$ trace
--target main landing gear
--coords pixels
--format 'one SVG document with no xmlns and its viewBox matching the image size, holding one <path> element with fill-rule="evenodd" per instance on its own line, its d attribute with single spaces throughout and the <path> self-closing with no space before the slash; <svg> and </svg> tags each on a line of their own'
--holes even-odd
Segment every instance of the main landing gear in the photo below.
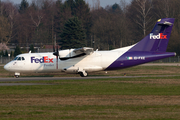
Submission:
<svg viewBox="0 0 180 120">
<path fill-rule="evenodd" d="M 88 74 L 83 68 L 79 68 L 78 71 L 78 75 L 79 73 L 81 77 L 87 77 L 88 75 Z"/>
<path fill-rule="evenodd" d="M 87 77 L 88 75 L 89 74 L 85 71 L 83 71 L 79 72 L 80 76 L 83 77 Z"/>
</svg>

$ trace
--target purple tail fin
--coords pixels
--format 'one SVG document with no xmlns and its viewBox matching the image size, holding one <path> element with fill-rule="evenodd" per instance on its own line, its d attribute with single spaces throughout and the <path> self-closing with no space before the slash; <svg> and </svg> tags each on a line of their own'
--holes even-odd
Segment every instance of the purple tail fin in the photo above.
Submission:
<svg viewBox="0 0 180 120">
<path fill-rule="evenodd" d="M 160 52 L 166 52 L 167 47 L 171 33 L 171 32 L 174 22 L 175 19 L 173 18 L 166 18 L 162 19 L 158 20 L 158 21 L 155 26 L 151 33 L 148 35 L 134 46 L 134 47 L 129 50 L 130 51 L 150 51 L 157 52 L 155 51 Z"/>
</svg>

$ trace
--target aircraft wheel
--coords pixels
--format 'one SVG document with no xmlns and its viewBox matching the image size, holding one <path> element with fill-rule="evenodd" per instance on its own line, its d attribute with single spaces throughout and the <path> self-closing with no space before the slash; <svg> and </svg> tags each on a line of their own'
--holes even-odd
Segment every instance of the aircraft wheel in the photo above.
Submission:
<svg viewBox="0 0 180 120">
<path fill-rule="evenodd" d="M 85 71 L 83 72 L 79 72 L 80 76 L 83 77 L 87 77 L 88 75 L 89 74 Z"/>
<path fill-rule="evenodd" d="M 19 75 L 15 75 L 16 78 L 19 78 Z"/>
<path fill-rule="evenodd" d="M 15 72 L 14 76 L 17 78 L 21 77 L 20 76 L 20 73 L 16 72 Z"/>
</svg>

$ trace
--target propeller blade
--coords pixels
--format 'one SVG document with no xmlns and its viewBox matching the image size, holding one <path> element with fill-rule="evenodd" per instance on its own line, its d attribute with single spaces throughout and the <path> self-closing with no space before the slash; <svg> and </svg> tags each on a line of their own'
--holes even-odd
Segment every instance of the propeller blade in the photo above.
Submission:
<svg viewBox="0 0 180 120">
<path fill-rule="evenodd" d="M 56 48 L 57 56 L 59 56 L 59 49 L 57 44 L 57 50 Z"/>
<path fill-rule="evenodd" d="M 58 57 L 59 55 L 58 46 L 57 44 L 56 55 L 56 69 L 58 69 Z"/>
</svg>

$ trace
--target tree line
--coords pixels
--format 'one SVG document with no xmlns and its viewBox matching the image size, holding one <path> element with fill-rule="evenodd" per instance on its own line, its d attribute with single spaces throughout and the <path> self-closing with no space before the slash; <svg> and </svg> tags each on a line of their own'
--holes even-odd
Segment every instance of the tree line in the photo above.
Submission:
<svg viewBox="0 0 180 120">
<path fill-rule="evenodd" d="M 41 47 L 45 44 L 53 45 L 55 41 L 60 45 L 62 49 L 67 49 L 87 46 L 95 49 L 104 50 L 109 50 L 134 44 L 140 40 L 150 32 L 154 26 L 158 19 L 165 18 L 175 18 L 175 22 L 168 47 L 169 52 L 173 51 L 180 55 L 180 33 L 180 0 L 133 0 L 129 3 L 126 2 L 126 0 L 119 0 L 119 2 L 112 5 L 108 5 L 104 8 L 100 7 L 100 0 L 94 0 L 94 4 L 90 5 L 83 0 L 65 0 L 63 3 L 62 0 L 33 0 L 32 3 L 28 3 L 27 0 L 22 0 L 20 4 L 16 5 L 10 2 L 0 2 L 0 43 L 8 44 L 13 43 L 17 45 L 22 47 L 26 47 L 32 45 L 41 45 Z"/>
</svg>

